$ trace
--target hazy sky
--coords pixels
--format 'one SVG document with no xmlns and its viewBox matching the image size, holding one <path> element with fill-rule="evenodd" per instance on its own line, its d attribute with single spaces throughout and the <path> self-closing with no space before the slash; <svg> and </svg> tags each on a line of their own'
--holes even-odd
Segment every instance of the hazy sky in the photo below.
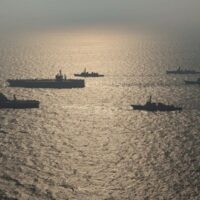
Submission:
<svg viewBox="0 0 200 200">
<path fill-rule="evenodd" d="M 83 25 L 108 24 L 123 24 L 125 23 L 135 25 L 145 25 L 152 26 L 156 25 L 180 27 L 195 27 L 199 26 L 200 16 L 200 0 L 0 0 L 0 27 L 1 29 L 8 26 L 14 27 L 25 26 L 62 26 L 66 27 L 70 25 L 76 26 Z"/>
</svg>

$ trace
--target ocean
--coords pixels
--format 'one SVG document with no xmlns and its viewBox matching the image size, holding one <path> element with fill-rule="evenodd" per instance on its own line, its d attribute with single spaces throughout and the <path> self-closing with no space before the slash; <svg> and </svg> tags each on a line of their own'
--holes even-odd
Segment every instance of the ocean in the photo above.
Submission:
<svg viewBox="0 0 200 200">
<path fill-rule="evenodd" d="M 115 31 L 65 30 L 67 31 L 44 32 L 14 37 L 6 40 L 0 39 L 0 91 L 10 98 L 15 94 L 18 99 L 33 99 L 41 101 L 39 109 L 24 110 L 0 109 L 0 199 L 13 200 L 17 199 L 22 200 L 68 200 L 157 200 L 175 199 L 180 200 L 200 200 L 200 191 L 200 89 L 198 85 L 185 85 L 183 80 L 196 80 L 199 75 L 167 75 L 165 70 L 178 68 L 200 70 L 200 39 L 149 33 Z M 106 77 L 85 79 L 87 87 L 80 89 L 37 89 L 13 88 L 7 87 L 6 80 L 10 78 L 52 78 L 61 69 L 69 78 L 73 78 L 73 74 L 81 72 L 85 68 L 89 71 L 99 72 Z M 151 94 L 153 101 L 183 106 L 183 112 L 149 112 L 132 110 L 130 104 L 144 104 Z"/>
</svg>

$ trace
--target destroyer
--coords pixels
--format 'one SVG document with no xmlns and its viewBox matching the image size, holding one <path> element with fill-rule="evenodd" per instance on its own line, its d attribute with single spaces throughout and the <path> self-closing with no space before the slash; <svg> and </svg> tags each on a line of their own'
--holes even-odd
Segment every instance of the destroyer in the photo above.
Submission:
<svg viewBox="0 0 200 200">
<path fill-rule="evenodd" d="M 155 103 L 151 101 L 151 95 L 149 99 L 146 103 L 147 104 L 141 105 L 131 105 L 133 109 L 138 110 L 153 111 L 151 112 L 160 111 L 180 111 L 183 109 L 180 107 L 176 107 L 173 105 L 166 105 L 162 103 Z"/>
<path fill-rule="evenodd" d="M 34 88 L 81 88 L 85 87 L 85 82 L 84 80 L 72 79 L 67 79 L 66 75 L 63 75 L 61 71 L 60 69 L 60 71 L 55 77 L 55 79 L 13 79 L 8 79 L 7 82 L 8 82 L 10 87 L 17 87 Z"/>
<path fill-rule="evenodd" d="M 14 94 L 14 98 L 13 100 L 9 100 L 4 94 L 0 93 L 0 108 L 9 108 L 18 109 L 33 108 L 39 108 L 39 101 L 31 100 L 17 100 Z"/>
<path fill-rule="evenodd" d="M 84 71 L 79 74 L 74 74 L 74 76 L 81 77 L 86 77 L 84 78 L 89 77 L 104 77 L 104 75 L 94 72 L 87 72 L 85 68 Z"/>
<path fill-rule="evenodd" d="M 195 81 L 191 81 L 185 80 L 185 84 L 199 84 L 200 86 L 200 78 L 199 78 Z"/>
<path fill-rule="evenodd" d="M 188 69 L 184 70 L 183 71 L 180 67 L 176 70 L 168 71 L 165 72 L 168 74 L 199 74 L 200 72 L 199 71 L 191 70 L 186 70 Z"/>
</svg>

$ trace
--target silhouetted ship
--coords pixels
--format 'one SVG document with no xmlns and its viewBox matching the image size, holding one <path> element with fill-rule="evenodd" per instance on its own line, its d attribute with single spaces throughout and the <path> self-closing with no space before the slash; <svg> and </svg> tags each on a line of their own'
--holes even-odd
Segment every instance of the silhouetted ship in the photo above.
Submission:
<svg viewBox="0 0 200 200">
<path fill-rule="evenodd" d="M 81 88 L 85 87 L 85 82 L 84 80 L 72 79 L 67 79 L 66 75 L 63 75 L 61 71 L 60 69 L 60 71 L 55 77 L 55 79 L 13 79 L 8 79 L 7 82 L 8 82 L 10 87 L 17 87 L 34 88 Z"/>
<path fill-rule="evenodd" d="M 85 68 L 84 71 L 79 74 L 74 74 L 74 76 L 79 77 L 104 77 L 104 75 L 94 72 L 87 72 Z"/>
<path fill-rule="evenodd" d="M 183 70 L 179 67 L 177 70 L 167 71 L 165 72 L 168 74 L 199 74 L 200 72 L 199 71 L 191 70 Z"/>
<path fill-rule="evenodd" d="M 151 100 L 151 95 L 149 99 L 146 103 L 147 104 L 141 105 L 130 105 L 134 108 L 132 109 L 138 110 L 153 111 L 180 111 L 183 109 L 180 107 L 176 107 L 173 105 L 166 105 L 162 103 L 153 103 Z"/>
<path fill-rule="evenodd" d="M 199 84 L 200 86 L 200 78 L 199 78 L 195 81 L 191 81 L 185 80 L 185 83 L 188 84 Z"/>
<path fill-rule="evenodd" d="M 4 94 L 0 93 L 0 108 L 8 108 L 19 109 L 34 108 L 39 108 L 39 101 L 33 100 L 17 100 L 14 94 L 14 99 L 12 100 L 7 99 L 7 98 Z"/>
</svg>

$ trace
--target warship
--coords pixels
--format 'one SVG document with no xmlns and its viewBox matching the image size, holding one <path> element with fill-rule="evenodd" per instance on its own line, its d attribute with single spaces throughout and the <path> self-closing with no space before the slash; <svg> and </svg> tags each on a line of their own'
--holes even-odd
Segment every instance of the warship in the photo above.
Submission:
<svg viewBox="0 0 200 200">
<path fill-rule="evenodd" d="M 66 75 L 63 75 L 61 71 L 61 69 L 58 74 L 55 77 L 55 79 L 8 79 L 7 82 L 8 82 L 10 87 L 16 87 L 33 88 L 71 88 L 81 88 L 85 87 L 85 82 L 84 80 L 76 79 L 67 79 Z"/>
<path fill-rule="evenodd" d="M 0 109 L 3 108 L 9 108 L 18 109 L 35 108 L 39 108 L 39 101 L 33 100 L 17 100 L 15 94 L 13 100 L 9 100 L 4 94 L 0 93 Z"/>
<path fill-rule="evenodd" d="M 168 74 L 199 74 L 200 72 L 199 71 L 191 70 L 186 70 L 188 69 L 184 70 L 183 71 L 180 67 L 176 70 L 168 71 L 165 72 Z"/>
<path fill-rule="evenodd" d="M 180 111 L 183 109 L 180 107 L 176 107 L 173 105 L 168 105 L 161 103 L 155 103 L 151 101 L 151 95 L 149 99 L 146 103 L 147 104 L 141 105 L 131 105 L 134 110 L 139 110 L 150 111 L 154 112 L 159 111 L 166 111 L 164 112 L 171 111 Z"/>
<path fill-rule="evenodd" d="M 79 74 L 74 74 L 74 76 L 79 77 L 86 77 L 84 78 L 91 77 L 104 77 L 104 75 L 94 72 L 87 72 L 85 68 L 84 71 Z"/>
<path fill-rule="evenodd" d="M 191 81 L 185 80 L 185 84 L 199 84 L 200 86 L 200 78 L 199 78 L 195 81 Z"/>
</svg>

